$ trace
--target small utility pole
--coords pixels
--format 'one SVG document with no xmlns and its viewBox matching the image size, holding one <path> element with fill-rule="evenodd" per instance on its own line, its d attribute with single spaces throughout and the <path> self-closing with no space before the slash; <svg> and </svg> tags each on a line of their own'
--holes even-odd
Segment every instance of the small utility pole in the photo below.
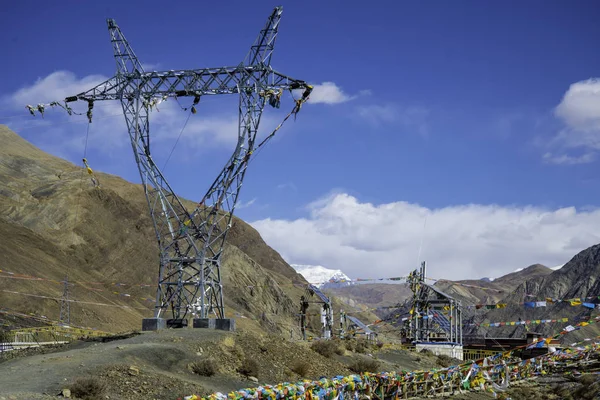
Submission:
<svg viewBox="0 0 600 400">
<path fill-rule="evenodd" d="M 59 322 L 63 325 L 70 325 L 70 308 L 69 293 L 69 289 L 68 276 L 66 276 L 63 282 L 64 284 L 63 294 L 61 299 L 60 308 L 60 313 Z"/>
</svg>

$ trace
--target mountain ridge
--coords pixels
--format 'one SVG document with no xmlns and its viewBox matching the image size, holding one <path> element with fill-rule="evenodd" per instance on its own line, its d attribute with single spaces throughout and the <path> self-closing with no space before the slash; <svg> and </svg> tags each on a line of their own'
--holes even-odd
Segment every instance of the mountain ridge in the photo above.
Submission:
<svg viewBox="0 0 600 400">
<path fill-rule="evenodd" d="M 590 318 L 596 313 L 596 309 L 588 309 L 580 305 L 572 306 L 568 303 L 563 302 L 557 303 L 547 302 L 545 307 L 525 308 L 523 302 L 545 301 L 549 299 L 577 299 L 593 297 L 586 301 L 597 304 L 600 293 L 600 281 L 597 277 L 600 273 L 600 244 L 589 247 L 581 251 L 575 255 L 561 268 L 552 271 L 552 273 L 523 280 L 512 292 L 507 294 L 500 302 L 507 304 L 506 308 L 489 310 L 480 315 L 476 315 L 473 321 L 477 323 L 514 321 L 519 319 L 527 321 L 536 320 L 551 320 L 563 318 L 569 318 L 569 322 L 535 324 L 527 327 L 522 325 L 497 327 L 487 329 L 479 328 L 469 328 L 470 333 L 477 334 L 487 330 L 489 334 L 511 337 L 523 335 L 527 329 L 545 335 L 549 335 L 560 331 L 566 326 Z M 568 337 L 562 339 L 568 343 L 600 333 L 600 329 L 595 325 L 590 325 L 584 329 L 569 333 Z"/>
</svg>

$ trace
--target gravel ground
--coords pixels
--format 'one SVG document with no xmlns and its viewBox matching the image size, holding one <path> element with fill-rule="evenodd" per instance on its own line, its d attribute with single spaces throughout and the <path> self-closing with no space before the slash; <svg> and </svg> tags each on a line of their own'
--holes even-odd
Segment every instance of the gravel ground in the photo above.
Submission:
<svg viewBox="0 0 600 400">
<path fill-rule="evenodd" d="M 88 394 L 100 388 L 92 399 L 121 399 L 125 400 L 150 399 L 178 399 L 191 394 L 203 395 L 219 391 L 225 393 L 238 389 L 266 384 L 351 374 L 349 367 L 358 356 L 378 361 L 380 371 L 429 369 L 436 366 L 436 357 L 425 354 L 418 354 L 392 348 L 367 348 L 363 355 L 345 350 L 326 358 L 312 350 L 310 344 L 305 342 L 291 342 L 279 336 L 239 332 L 233 333 L 211 330 L 183 329 L 144 333 L 127 338 L 108 342 L 78 342 L 63 346 L 6 353 L 0 356 L 0 400 L 36 400 L 55 399 L 66 388 L 74 389 L 71 397 L 75 398 L 77 386 L 82 387 L 82 379 L 88 379 Z M 573 393 L 583 386 L 579 381 L 559 376 L 550 376 L 513 386 L 497 399 L 509 396 L 513 400 L 535 398 L 551 400 L 563 398 L 566 392 L 555 389 L 561 387 Z M 212 376 L 202 376 L 194 373 L 191 366 L 204 360 L 211 360 L 216 370 Z M 470 392 L 447 397 L 458 400 L 494 399 L 490 393 Z M 252 371 L 245 374 L 238 372 L 244 369 Z M 305 368 L 298 368 L 301 363 Z"/>
<path fill-rule="evenodd" d="M 194 393 L 201 395 L 218 391 L 225 392 L 266 383 L 271 384 L 302 379 L 315 379 L 353 373 L 348 367 L 356 357 L 378 358 L 380 371 L 424 365 L 422 358 L 411 355 L 386 351 L 379 354 L 373 354 L 377 348 L 368 349 L 366 354 L 357 355 L 351 352 L 326 358 L 311 350 L 309 342 L 291 342 L 280 336 L 238 332 L 234 333 L 213 330 L 183 329 L 144 333 L 128 338 L 107 342 L 80 342 L 58 347 L 7 353 L 0 357 L 0 399 L 34 399 L 44 395 L 54 397 L 81 378 L 92 378 L 95 383 L 104 387 L 101 398 L 133 400 L 138 399 L 174 399 Z M 191 367 L 194 363 L 211 359 L 217 371 L 213 376 L 201 376 L 193 372 Z M 244 374 L 237 371 L 250 368 L 255 361 L 256 369 Z M 304 370 L 299 373 L 298 364 L 304 364 Z"/>
</svg>

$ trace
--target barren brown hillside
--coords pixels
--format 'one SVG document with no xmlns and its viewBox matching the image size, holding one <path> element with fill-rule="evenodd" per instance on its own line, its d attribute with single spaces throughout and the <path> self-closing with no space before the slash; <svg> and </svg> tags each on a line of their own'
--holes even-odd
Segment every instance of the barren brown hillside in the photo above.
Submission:
<svg viewBox="0 0 600 400">
<path fill-rule="evenodd" d="M 12 293 L 6 291 L 60 298 L 63 288 L 59 282 L 67 274 L 74 285 L 71 289 L 73 300 L 111 304 L 103 306 L 74 302 L 71 306 L 72 323 L 110 331 L 140 329 L 140 318 L 152 316 L 153 302 L 144 299 L 154 298 L 156 277 L 158 270 L 158 251 L 142 187 L 112 175 L 97 173 L 102 189 L 94 188 L 80 167 L 41 151 L 4 126 L 0 125 L 0 252 L 0 299 L 3 307 L 56 320 L 59 315 L 59 301 Z M 227 317 L 236 317 L 239 326 L 258 326 L 287 332 L 298 325 L 293 314 L 298 310 L 297 302 L 303 289 L 294 287 L 291 283 L 305 283 L 304 279 L 283 260 L 278 253 L 266 245 L 256 230 L 236 217 L 224 254 L 223 273 Z M 11 278 L 8 272 L 33 275 L 49 281 L 35 281 Z"/>
<path fill-rule="evenodd" d="M 360 306 L 361 304 L 372 309 L 382 307 L 383 309 L 379 310 L 380 316 L 384 316 L 389 313 L 389 309 L 385 308 L 400 304 L 412 297 L 412 292 L 406 283 L 396 284 L 386 284 L 376 283 L 374 284 L 362 284 L 345 286 L 337 288 L 327 288 L 325 292 L 333 295 L 340 299 L 345 304 L 353 306 Z"/>
<path fill-rule="evenodd" d="M 575 299 L 593 305 L 597 305 L 600 292 L 600 282 L 598 278 L 600 270 L 600 245 L 594 245 L 578 253 L 560 269 L 544 275 L 521 280 L 520 284 L 501 301 L 508 304 L 506 308 L 490 310 L 475 322 L 492 321 L 507 321 L 519 319 L 526 320 L 549 320 L 561 318 L 569 318 L 569 322 L 549 323 L 529 326 L 530 330 L 547 335 L 561 331 L 568 325 L 574 325 L 579 322 L 594 318 L 598 315 L 598 309 L 585 307 L 581 305 L 571 305 L 569 301 L 558 301 L 558 299 Z M 563 343 L 570 343 L 597 336 L 600 332 L 599 324 L 591 324 L 582 329 L 571 332 L 562 338 Z M 522 326 L 507 326 L 493 329 L 500 335 L 508 336 L 512 335 L 517 336 L 522 334 L 526 327 Z M 522 302 L 543 301 L 547 299 L 554 299 L 544 307 L 524 308 Z"/>
<path fill-rule="evenodd" d="M 540 279 L 552 273 L 552 269 L 540 264 L 534 264 L 518 271 L 507 274 L 492 281 L 474 280 L 460 280 L 455 283 L 448 281 L 441 281 L 436 283 L 436 287 L 439 287 L 443 291 L 462 300 L 466 304 L 494 304 L 500 301 L 526 280 Z M 462 285 L 472 285 L 471 287 Z"/>
</svg>

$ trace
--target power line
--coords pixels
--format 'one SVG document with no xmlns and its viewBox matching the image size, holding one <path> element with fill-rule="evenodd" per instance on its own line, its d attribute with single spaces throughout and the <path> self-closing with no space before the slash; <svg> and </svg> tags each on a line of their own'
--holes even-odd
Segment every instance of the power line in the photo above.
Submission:
<svg viewBox="0 0 600 400">
<path fill-rule="evenodd" d="M 185 129 L 192 114 L 191 110 L 188 114 L 184 124 L 175 142 L 163 166 L 162 170 L 163 174 L 169 161 L 181 137 Z"/>
<path fill-rule="evenodd" d="M 53 121 L 52 122 L 44 120 L 39 123 L 31 124 L 27 124 L 26 126 L 14 128 L 19 132 L 30 129 L 40 128 L 43 127 L 60 125 L 76 123 L 89 122 L 87 119 L 71 119 L 59 122 Z M 121 116 L 121 114 L 111 114 L 113 115 L 108 115 L 95 118 L 95 120 L 101 120 Z"/>
<path fill-rule="evenodd" d="M 107 306 L 128 309 L 138 309 L 147 310 L 151 308 L 146 307 L 137 307 L 120 305 L 104 303 L 84 301 L 71 299 L 65 301 L 72 303 L 76 303 L 92 305 L 103 306 Z M 40 295 L 33 294 L 14 291 L 4 290 L 0 290 L 1 292 L 20 295 L 38 298 L 48 299 L 53 300 L 62 301 L 62 297 L 56 297 Z"/>
</svg>

